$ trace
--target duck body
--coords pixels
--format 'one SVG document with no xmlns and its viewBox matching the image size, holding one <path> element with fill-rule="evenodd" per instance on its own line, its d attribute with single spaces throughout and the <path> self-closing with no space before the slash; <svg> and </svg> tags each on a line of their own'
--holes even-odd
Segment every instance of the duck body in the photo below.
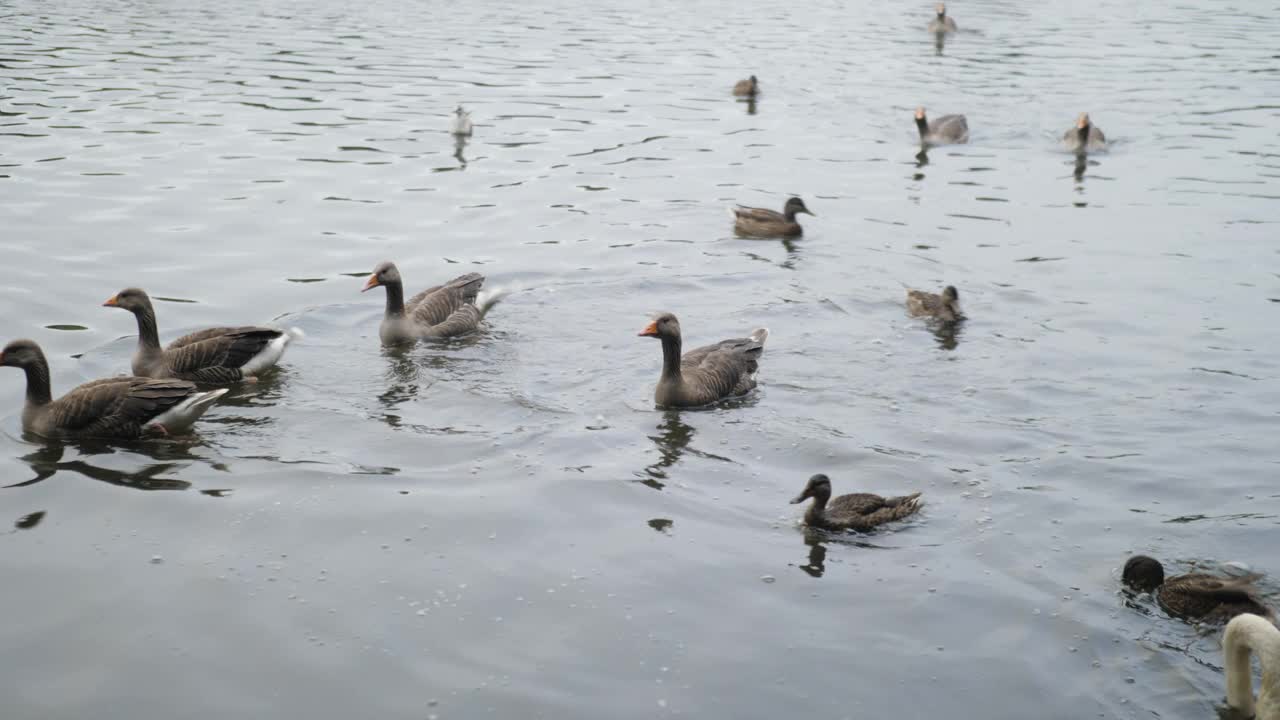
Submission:
<svg viewBox="0 0 1280 720">
<path fill-rule="evenodd" d="M 377 267 L 366 283 L 364 291 L 381 286 L 386 288 L 386 308 L 379 329 L 380 340 L 385 345 L 408 343 L 426 339 L 440 339 L 460 336 L 476 330 L 496 298 L 476 304 L 485 277 L 477 273 L 467 273 L 445 283 L 422 291 L 405 302 L 403 298 L 403 284 L 398 270 L 392 262 L 384 262 Z"/>
<path fill-rule="evenodd" d="M 925 316 L 946 322 L 952 322 L 965 318 L 958 304 L 958 292 L 954 286 L 947 286 L 942 293 L 938 294 L 917 290 L 907 290 L 907 306 L 909 314 L 919 317 Z"/>
<path fill-rule="evenodd" d="M 799 213 L 814 215 L 799 197 L 791 197 L 786 203 L 782 212 L 761 208 L 738 206 L 733 208 L 735 233 L 744 237 L 797 237 L 803 234 L 803 229 L 796 219 Z"/>
<path fill-rule="evenodd" d="M 960 144 L 967 143 L 969 138 L 969 132 L 965 116 L 960 114 L 951 114 L 928 120 L 923 107 L 916 109 L 915 120 L 922 143 L 928 145 Z"/>
<path fill-rule="evenodd" d="M 459 105 L 452 116 L 451 133 L 456 136 L 463 137 L 470 137 L 473 133 L 473 127 L 470 112 L 466 111 Z"/>
<path fill-rule="evenodd" d="M 904 496 L 886 497 L 869 493 L 857 493 L 831 497 L 832 490 L 829 478 L 822 473 L 811 477 L 803 491 L 792 500 L 790 504 L 798 504 L 812 498 L 813 502 L 805 512 L 804 521 L 809 527 L 838 531 L 852 530 L 866 532 L 886 523 L 905 518 L 917 512 L 920 505 L 920 492 Z"/>
<path fill-rule="evenodd" d="M 1152 593 L 1160 606 L 1171 615 L 1187 619 L 1221 623 L 1244 612 L 1274 620 L 1274 612 L 1261 601 L 1254 585 L 1259 576 L 1223 577 L 1202 573 L 1193 573 L 1165 578 L 1163 567 L 1156 559 L 1139 555 L 1128 560 L 1123 571 L 1123 581 L 1135 590 Z"/>
<path fill-rule="evenodd" d="M 135 315 L 139 331 L 139 340 L 131 365 L 133 373 L 140 377 L 180 379 L 203 384 L 230 384 L 255 377 L 278 363 L 290 342 L 302 333 L 261 326 L 218 327 L 201 330 L 178 338 L 164 348 L 160 346 L 154 308 L 146 292 L 138 288 L 126 288 L 105 302 L 104 306 L 124 308 Z"/>
<path fill-rule="evenodd" d="M 955 22 L 950 16 L 946 15 L 945 5 L 940 3 L 935 7 L 935 18 L 928 24 L 928 31 L 936 33 L 941 33 L 956 32 L 958 28 Z"/>
<path fill-rule="evenodd" d="M 748 78 L 737 82 L 733 89 L 733 95 L 741 97 L 757 97 L 759 94 L 759 89 L 758 80 L 754 74 Z"/>
<path fill-rule="evenodd" d="M 763 352 L 769 331 L 764 328 L 753 330 L 749 337 L 726 340 L 681 354 L 682 339 L 678 320 L 671 313 L 663 313 L 640 332 L 640 336 L 655 337 L 662 341 L 664 363 L 662 372 L 654 394 L 656 404 L 662 407 L 700 407 L 728 398 L 746 394 L 757 386 L 758 361 Z"/>
<path fill-rule="evenodd" d="M 50 439 L 135 439 L 154 433 L 168 435 L 184 433 L 227 390 L 200 391 L 194 383 L 181 380 L 125 376 L 96 380 L 78 386 L 56 400 L 52 399 L 47 361 L 39 347 L 29 339 L 11 342 L 0 354 L 0 365 L 22 368 L 27 375 L 27 391 L 22 420 L 24 431 Z"/>
<path fill-rule="evenodd" d="M 1106 139 L 1103 133 L 1099 128 L 1092 124 L 1087 113 L 1081 113 L 1075 126 L 1065 132 L 1063 136 L 1063 142 L 1067 149 L 1078 153 L 1080 152 L 1101 150 L 1106 148 Z"/>
<path fill-rule="evenodd" d="M 1248 613 L 1236 616 L 1227 624 L 1223 639 L 1223 647 L 1227 688 L 1227 705 L 1235 710 L 1241 717 L 1256 720 L 1280 720 L 1280 632 L 1269 619 Z M 1257 654 L 1262 672 L 1261 686 L 1256 701 L 1252 693 L 1251 654 Z"/>
</svg>

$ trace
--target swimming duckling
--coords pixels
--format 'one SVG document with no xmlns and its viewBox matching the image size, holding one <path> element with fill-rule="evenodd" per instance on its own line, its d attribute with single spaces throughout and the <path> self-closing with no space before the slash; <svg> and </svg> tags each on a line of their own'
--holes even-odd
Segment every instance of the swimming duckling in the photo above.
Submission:
<svg viewBox="0 0 1280 720">
<path fill-rule="evenodd" d="M 831 499 L 832 488 L 829 478 L 824 474 L 815 474 L 810 478 L 803 491 L 790 502 L 795 505 L 809 498 L 815 499 L 805 513 L 804 520 L 808 526 L 830 530 L 847 530 L 868 531 L 880 525 L 912 515 L 920 508 L 920 492 L 905 496 L 886 498 L 878 495 L 866 493 L 845 494 Z"/>
<path fill-rule="evenodd" d="M 465 110 L 458 105 L 453 116 L 451 133 L 456 136 L 468 137 L 472 135 L 473 130 L 470 112 Z"/>
<path fill-rule="evenodd" d="M 913 316 L 928 316 L 946 322 L 953 322 L 964 318 L 958 303 L 958 292 L 955 287 L 949 285 L 944 288 L 941 294 L 930 293 L 918 290 L 907 290 L 907 306 L 909 313 Z"/>
<path fill-rule="evenodd" d="M 733 209 L 735 217 L 735 230 L 739 235 L 749 237 L 792 237 L 801 236 L 803 229 L 796 220 L 796 215 L 800 213 L 813 214 L 799 197 L 791 197 L 786 203 L 782 213 L 770 209 L 739 206 Z"/>
<path fill-rule="evenodd" d="M 1122 575 L 1123 582 L 1135 591 L 1152 593 L 1159 604 L 1168 614 L 1184 618 L 1221 622 L 1243 613 L 1251 613 L 1274 621 L 1273 611 L 1258 598 L 1253 582 L 1260 576 L 1222 577 L 1201 573 L 1194 573 L 1165 578 L 1163 568 L 1160 562 L 1148 556 L 1140 555 L 1129 558 L 1125 564 Z"/>
<path fill-rule="evenodd" d="M 1088 150 L 1101 150 L 1106 148 L 1106 139 L 1101 130 L 1092 124 L 1087 113 L 1081 113 L 1074 127 L 1065 132 L 1063 136 L 1063 141 L 1069 151 L 1082 152 Z"/>
<path fill-rule="evenodd" d="M 953 144 L 967 143 L 969 138 L 967 121 L 964 115 L 956 114 L 945 115 L 930 122 L 927 118 L 923 107 L 919 107 L 915 112 L 915 120 L 922 144 L 930 145 Z"/>
<path fill-rule="evenodd" d="M 939 3 L 935 6 L 936 16 L 929 24 L 928 31 L 936 33 L 956 32 L 958 29 L 956 24 L 953 19 L 946 15 L 946 9 L 944 3 Z"/>
<path fill-rule="evenodd" d="M 758 81 L 756 75 L 752 75 L 747 79 L 741 80 L 736 83 L 733 89 L 733 95 L 741 97 L 755 97 L 759 94 Z"/>
</svg>

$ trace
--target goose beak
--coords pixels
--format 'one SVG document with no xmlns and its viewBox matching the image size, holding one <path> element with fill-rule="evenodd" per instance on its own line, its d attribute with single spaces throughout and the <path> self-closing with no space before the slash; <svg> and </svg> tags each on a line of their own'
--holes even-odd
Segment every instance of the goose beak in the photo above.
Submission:
<svg viewBox="0 0 1280 720">
<path fill-rule="evenodd" d="M 640 332 L 639 331 L 638 336 L 647 336 L 654 337 L 658 336 L 657 321 L 653 321 Z"/>
<path fill-rule="evenodd" d="M 106 300 L 103 304 L 104 307 L 119 307 L 118 295 L 114 295 Z"/>
<path fill-rule="evenodd" d="M 376 274 L 370 276 L 361 291 L 364 292 L 376 287 L 380 285 Z"/>
</svg>

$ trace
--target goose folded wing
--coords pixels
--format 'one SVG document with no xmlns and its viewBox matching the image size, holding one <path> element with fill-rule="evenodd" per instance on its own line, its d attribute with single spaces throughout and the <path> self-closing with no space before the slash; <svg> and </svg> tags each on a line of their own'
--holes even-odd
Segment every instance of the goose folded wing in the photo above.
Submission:
<svg viewBox="0 0 1280 720">
<path fill-rule="evenodd" d="M 202 334 L 197 332 L 179 339 L 166 350 L 165 357 L 166 363 L 174 373 L 193 373 L 212 368 L 238 369 L 264 350 L 270 343 L 280 337 L 282 332 L 276 329 L 255 327 L 225 328 L 227 332 L 189 340 L 193 336 Z M 186 341 L 179 346 L 178 341 Z"/>
<path fill-rule="evenodd" d="M 148 422 L 188 398 L 196 387 L 191 383 L 179 380 L 156 380 L 134 377 L 122 377 L 98 380 L 79 386 L 55 402 L 50 409 L 50 420 L 58 429 L 96 434 L 111 434 L 135 432 Z"/>
<path fill-rule="evenodd" d="M 445 284 L 419 294 L 411 302 L 411 317 L 415 324 L 429 327 L 443 323 L 463 305 L 473 304 L 484 281 L 484 277 L 477 273 L 467 273 Z"/>
<path fill-rule="evenodd" d="M 482 317 L 480 311 L 474 304 L 464 304 L 451 314 L 442 322 L 426 329 L 423 334 L 428 337 L 454 337 L 468 333 L 476 329 L 479 325 Z"/>
</svg>

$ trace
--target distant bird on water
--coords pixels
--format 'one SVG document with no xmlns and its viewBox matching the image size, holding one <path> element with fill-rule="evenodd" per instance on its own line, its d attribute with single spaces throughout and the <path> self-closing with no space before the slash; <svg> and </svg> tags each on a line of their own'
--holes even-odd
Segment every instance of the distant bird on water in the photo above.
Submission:
<svg viewBox="0 0 1280 720">
<path fill-rule="evenodd" d="M 944 3 L 938 3 L 935 7 L 936 16 L 929 24 L 928 29 L 930 32 L 939 33 L 956 32 L 958 28 L 954 20 L 950 17 L 946 15 L 946 8 Z"/>
<path fill-rule="evenodd" d="M 756 75 L 752 75 L 747 79 L 741 80 L 736 83 L 733 89 L 733 95 L 743 97 L 756 97 L 759 93 L 758 81 Z"/>
<path fill-rule="evenodd" d="M 463 137 L 468 137 L 472 135 L 473 129 L 470 112 L 464 110 L 460 105 L 456 109 L 452 119 L 452 127 L 451 131 L 453 135 Z"/>
</svg>

